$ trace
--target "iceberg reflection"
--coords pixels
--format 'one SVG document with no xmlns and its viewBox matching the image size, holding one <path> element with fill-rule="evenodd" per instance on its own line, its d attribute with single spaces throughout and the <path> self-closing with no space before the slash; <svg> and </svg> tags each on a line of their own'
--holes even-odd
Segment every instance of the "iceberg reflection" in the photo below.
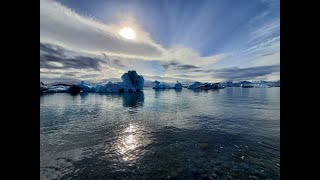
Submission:
<svg viewBox="0 0 320 180">
<path fill-rule="evenodd" d="M 126 107 L 134 107 L 134 108 L 138 107 L 143 106 L 144 100 L 144 94 L 143 92 L 140 92 L 136 93 L 124 93 L 123 96 L 123 106 Z"/>
</svg>

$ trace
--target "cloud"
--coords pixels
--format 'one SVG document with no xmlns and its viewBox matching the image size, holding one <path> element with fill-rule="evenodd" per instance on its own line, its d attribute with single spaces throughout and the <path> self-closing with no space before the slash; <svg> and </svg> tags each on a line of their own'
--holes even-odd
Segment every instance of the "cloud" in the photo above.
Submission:
<svg viewBox="0 0 320 180">
<path fill-rule="evenodd" d="M 241 52 L 241 56 L 247 60 L 251 65 L 260 66 L 278 65 L 279 67 L 280 61 L 280 17 L 273 17 L 271 11 L 272 8 L 277 8 L 277 1 L 271 0 L 263 2 L 268 4 L 270 7 L 267 11 L 263 12 L 257 16 L 254 17 L 249 21 L 250 31 L 248 42 L 246 44 L 246 48 Z"/>
<path fill-rule="evenodd" d="M 181 64 L 177 62 L 173 61 L 170 62 L 161 64 L 162 67 L 166 70 L 168 70 L 170 68 L 174 70 L 186 70 L 195 69 L 199 68 L 199 67 L 192 65 Z"/>
<path fill-rule="evenodd" d="M 199 68 L 197 66 L 189 65 L 180 65 L 176 68 L 180 70 L 185 70 Z"/>
<path fill-rule="evenodd" d="M 152 81 L 157 80 L 161 82 L 174 83 L 177 81 L 184 82 L 192 82 L 194 81 L 190 79 L 195 77 L 190 76 L 186 76 L 178 77 L 180 76 L 175 76 L 169 75 L 171 76 L 165 75 L 166 76 L 153 75 L 145 74 L 143 75 L 145 79 L 146 80 L 150 80 Z"/>
<path fill-rule="evenodd" d="M 96 56 L 91 56 L 85 53 L 77 52 L 72 51 L 61 46 L 54 45 L 45 43 L 40 43 L 40 77 L 44 82 L 64 81 L 62 80 L 76 82 L 82 80 L 88 80 L 94 82 L 99 82 L 102 80 L 107 78 L 120 77 L 124 71 L 116 67 L 112 67 L 114 60 L 107 57 L 100 56 L 100 58 Z M 120 65 L 120 62 L 117 63 Z"/>
<path fill-rule="evenodd" d="M 103 63 L 103 61 L 99 59 L 90 57 L 81 56 L 71 57 L 67 57 L 64 53 L 68 51 L 66 49 L 65 51 L 62 47 L 46 44 L 40 43 L 40 68 L 55 69 L 66 69 L 70 68 L 83 69 L 89 69 L 100 70 L 101 66 L 100 63 Z"/>
<path fill-rule="evenodd" d="M 112 52 L 116 54 L 143 56 L 160 56 L 163 50 L 160 45 L 154 43 L 146 32 L 140 30 L 140 27 L 136 26 L 135 30 L 139 36 L 135 41 L 126 40 L 120 36 L 118 32 L 122 28 L 121 25 L 107 25 L 90 18 L 81 16 L 69 9 L 61 5 L 60 3 L 49 0 L 42 0 L 40 3 L 40 42 L 50 42 L 59 45 L 72 47 L 77 50 L 83 50 L 93 52 Z"/>
<path fill-rule="evenodd" d="M 195 64 L 198 66 L 205 66 L 212 65 L 222 60 L 228 56 L 232 54 L 228 53 L 223 53 L 204 57 L 199 55 L 199 53 L 192 49 L 188 47 L 181 45 L 176 45 L 167 50 L 167 52 L 163 55 L 163 59 L 167 60 L 173 60 L 178 62 L 181 63 L 193 65 Z"/>
<path fill-rule="evenodd" d="M 279 66 L 280 62 L 280 51 L 278 51 L 274 52 L 265 54 L 262 54 L 258 57 L 257 57 L 253 63 L 254 65 L 259 66 L 273 65 L 278 64 Z"/>
<path fill-rule="evenodd" d="M 214 78 L 220 78 L 226 80 L 230 80 L 234 81 L 239 80 L 250 80 L 255 79 L 259 77 L 269 75 L 273 73 L 278 72 L 280 71 L 280 67 L 279 64 L 275 65 L 263 66 L 244 68 L 240 68 L 236 67 L 231 68 L 227 68 L 216 70 L 213 71 L 212 76 Z"/>
<path fill-rule="evenodd" d="M 120 60 L 116 59 L 112 61 L 114 62 L 113 63 L 120 67 L 124 67 L 124 66 L 121 62 Z"/>
</svg>

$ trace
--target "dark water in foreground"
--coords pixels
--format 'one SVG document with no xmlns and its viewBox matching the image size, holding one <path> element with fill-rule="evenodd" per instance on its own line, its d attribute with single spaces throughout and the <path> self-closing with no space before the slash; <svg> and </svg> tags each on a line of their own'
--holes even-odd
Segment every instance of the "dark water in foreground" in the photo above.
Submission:
<svg viewBox="0 0 320 180">
<path fill-rule="evenodd" d="M 226 88 L 226 89 L 197 92 L 186 89 L 179 91 L 172 90 L 160 91 L 145 89 L 143 93 L 137 94 L 107 94 L 85 93 L 75 96 L 67 94 L 48 94 L 40 96 L 40 179 L 183 179 L 280 179 L 280 88 Z"/>
</svg>

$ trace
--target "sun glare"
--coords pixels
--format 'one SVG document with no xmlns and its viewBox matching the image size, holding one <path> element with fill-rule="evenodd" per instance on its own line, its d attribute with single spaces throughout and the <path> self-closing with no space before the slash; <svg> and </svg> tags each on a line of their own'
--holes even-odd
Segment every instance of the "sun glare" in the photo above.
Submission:
<svg viewBox="0 0 320 180">
<path fill-rule="evenodd" d="M 123 38 L 132 40 L 135 39 L 136 35 L 134 31 L 129 27 L 126 27 L 122 28 L 119 32 L 119 33 Z"/>
</svg>

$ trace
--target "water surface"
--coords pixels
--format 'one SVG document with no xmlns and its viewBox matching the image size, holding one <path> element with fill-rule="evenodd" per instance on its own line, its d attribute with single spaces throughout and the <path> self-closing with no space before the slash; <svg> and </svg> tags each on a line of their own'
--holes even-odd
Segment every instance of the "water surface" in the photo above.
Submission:
<svg viewBox="0 0 320 180">
<path fill-rule="evenodd" d="M 40 95 L 40 179 L 172 179 L 280 179 L 280 88 L 240 88 L 236 87 L 218 90 L 196 91 L 185 89 L 180 91 L 172 90 L 156 91 L 149 88 L 138 94 L 108 94 L 84 93 L 74 96 L 64 93 Z"/>
</svg>

